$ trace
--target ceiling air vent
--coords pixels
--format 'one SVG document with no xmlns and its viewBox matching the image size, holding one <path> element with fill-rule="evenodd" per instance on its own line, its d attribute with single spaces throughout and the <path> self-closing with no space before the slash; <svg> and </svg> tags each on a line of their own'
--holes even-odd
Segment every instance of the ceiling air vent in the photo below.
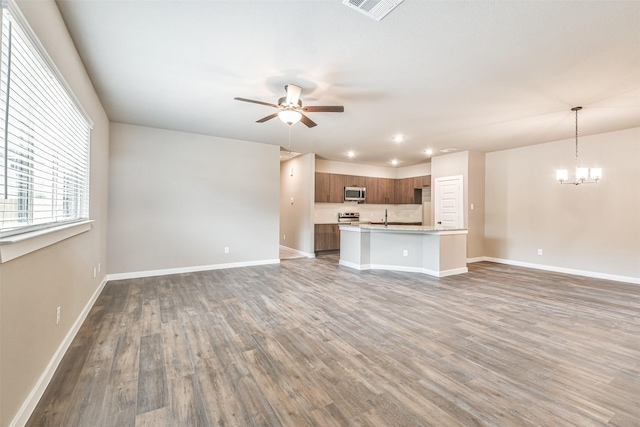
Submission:
<svg viewBox="0 0 640 427">
<path fill-rule="evenodd" d="M 280 153 L 280 162 L 282 162 L 298 156 L 302 153 L 300 153 L 291 151 L 282 147 L 281 146 Z"/>
<path fill-rule="evenodd" d="M 378 21 L 379 21 L 403 1 L 404 0 L 343 0 L 343 4 L 344 4 Z"/>
</svg>

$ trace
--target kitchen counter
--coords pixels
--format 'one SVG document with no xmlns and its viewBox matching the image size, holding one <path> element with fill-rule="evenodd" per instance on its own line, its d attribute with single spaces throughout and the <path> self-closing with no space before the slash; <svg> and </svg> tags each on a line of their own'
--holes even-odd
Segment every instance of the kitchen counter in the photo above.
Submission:
<svg viewBox="0 0 640 427">
<path fill-rule="evenodd" d="M 467 229 L 395 224 L 384 225 L 372 224 L 362 224 L 358 225 L 340 225 L 340 265 L 361 270 L 376 269 L 415 272 L 441 277 L 468 272 L 466 264 L 466 238 L 468 233 Z"/>
<path fill-rule="evenodd" d="M 395 232 L 400 231 L 429 232 L 439 232 L 443 233 L 464 231 L 464 234 L 467 234 L 468 230 L 467 229 L 444 227 L 424 226 L 415 224 L 397 223 L 388 223 L 388 225 L 380 224 L 375 224 L 360 224 L 359 226 L 364 229 L 378 230 L 382 231 L 386 230 Z"/>
</svg>

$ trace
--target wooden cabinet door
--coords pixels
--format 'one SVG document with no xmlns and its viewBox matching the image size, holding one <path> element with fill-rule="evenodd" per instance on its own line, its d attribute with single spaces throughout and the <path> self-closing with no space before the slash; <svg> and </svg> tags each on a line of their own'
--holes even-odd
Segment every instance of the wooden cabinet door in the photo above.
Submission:
<svg viewBox="0 0 640 427">
<path fill-rule="evenodd" d="M 366 198 L 365 203 L 370 204 L 379 204 L 383 203 L 382 198 L 380 190 L 380 179 L 375 177 L 366 177 L 364 185 L 366 188 Z"/>
<path fill-rule="evenodd" d="M 396 180 L 397 188 L 396 197 L 396 204 L 410 204 L 414 203 L 414 178 L 407 178 L 403 179 Z"/>
<path fill-rule="evenodd" d="M 380 178 L 380 187 L 381 199 L 380 204 L 396 204 L 396 194 L 395 181 L 397 180 L 386 178 Z"/>
<path fill-rule="evenodd" d="M 344 188 L 346 180 L 346 176 L 337 174 L 330 174 L 330 186 L 329 203 L 344 203 Z"/>
<path fill-rule="evenodd" d="M 340 233 L 338 224 L 314 224 L 314 251 L 336 250 L 340 248 Z"/>
<path fill-rule="evenodd" d="M 329 202 L 330 192 L 330 174 L 325 173 L 321 173 L 315 172 L 315 202 Z"/>
<path fill-rule="evenodd" d="M 366 177 L 360 176 L 349 175 L 345 175 L 344 178 L 345 186 L 360 187 L 365 187 L 366 185 Z"/>
<path fill-rule="evenodd" d="M 426 176 L 422 176 L 414 177 L 414 188 L 417 188 L 430 187 L 431 181 L 431 176 L 429 175 L 424 175 Z"/>
</svg>

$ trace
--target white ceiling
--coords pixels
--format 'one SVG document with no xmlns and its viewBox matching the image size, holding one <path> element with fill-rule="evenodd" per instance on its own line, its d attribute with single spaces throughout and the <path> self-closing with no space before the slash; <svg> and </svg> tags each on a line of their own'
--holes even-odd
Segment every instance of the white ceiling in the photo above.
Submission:
<svg viewBox="0 0 640 427">
<path fill-rule="evenodd" d="M 345 161 L 348 149 L 357 153 L 353 162 L 388 166 L 394 157 L 404 166 L 426 161 L 425 148 L 446 149 L 492 151 L 575 137 L 573 106 L 584 106 L 579 117 L 580 136 L 640 126 L 640 1 L 432 1 L 406 0 L 379 22 L 344 6 L 340 0 L 256 1 L 181 0 L 169 1 L 57 0 L 58 5 L 111 121 L 288 146 L 288 126 L 276 119 L 258 125 L 255 121 L 276 111 L 269 107 L 235 101 L 234 96 L 274 103 L 285 94 L 284 84 L 301 85 L 303 105 L 344 105 L 345 113 L 307 113 L 319 126 L 309 129 L 300 123 L 291 127 L 292 150 L 304 153 L 314 152 L 321 158 Z M 399 144 L 391 140 L 398 132 L 407 138 Z"/>
</svg>

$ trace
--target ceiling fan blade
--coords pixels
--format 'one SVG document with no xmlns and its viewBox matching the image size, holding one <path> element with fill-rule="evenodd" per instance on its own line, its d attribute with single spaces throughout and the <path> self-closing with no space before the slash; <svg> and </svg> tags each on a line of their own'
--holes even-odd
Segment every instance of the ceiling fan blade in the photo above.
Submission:
<svg viewBox="0 0 640 427">
<path fill-rule="evenodd" d="M 256 121 L 256 123 L 262 123 L 267 121 L 278 116 L 278 113 L 275 113 Z"/>
<path fill-rule="evenodd" d="M 287 93 L 286 102 L 287 105 L 297 105 L 298 103 L 301 92 L 301 87 L 295 85 L 289 84 L 285 86 L 285 89 Z"/>
<path fill-rule="evenodd" d="M 240 101 L 252 103 L 269 106 L 276 108 L 280 108 L 277 105 L 270 103 L 259 101 L 244 98 L 236 97 L 233 99 Z"/>
<path fill-rule="evenodd" d="M 306 112 L 344 112 L 344 107 L 342 106 L 306 106 L 301 109 Z"/>
<path fill-rule="evenodd" d="M 316 126 L 318 125 L 302 113 L 300 121 L 304 124 L 309 128 L 311 128 Z"/>
</svg>

